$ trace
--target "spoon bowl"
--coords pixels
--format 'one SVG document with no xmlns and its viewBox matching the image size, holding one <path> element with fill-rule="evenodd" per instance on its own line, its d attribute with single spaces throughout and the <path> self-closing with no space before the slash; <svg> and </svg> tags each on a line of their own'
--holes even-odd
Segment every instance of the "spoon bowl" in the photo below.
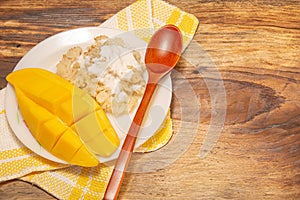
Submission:
<svg viewBox="0 0 300 200">
<path fill-rule="evenodd" d="M 152 37 L 147 47 L 145 58 L 145 63 L 148 71 L 161 74 L 164 73 L 164 75 L 170 71 L 176 64 L 179 60 L 182 48 L 182 37 L 180 31 L 176 26 L 172 25 L 167 25 L 157 31 Z"/>
<path fill-rule="evenodd" d="M 172 25 L 165 25 L 157 31 L 153 35 L 147 47 L 145 58 L 145 62 L 149 77 L 143 97 L 132 123 L 127 134 L 120 153 L 117 160 L 103 199 L 116 199 L 118 195 L 124 176 L 126 170 L 130 160 L 138 133 L 148 106 L 153 94 L 160 79 L 164 76 L 171 70 L 174 68 L 180 57 L 180 54 L 182 50 L 182 38 L 180 30 L 176 26 Z"/>
</svg>

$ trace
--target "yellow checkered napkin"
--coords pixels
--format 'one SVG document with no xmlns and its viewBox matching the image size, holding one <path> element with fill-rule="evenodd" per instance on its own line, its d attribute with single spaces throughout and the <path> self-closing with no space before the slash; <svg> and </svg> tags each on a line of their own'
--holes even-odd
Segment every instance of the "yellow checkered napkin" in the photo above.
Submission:
<svg viewBox="0 0 300 200">
<path fill-rule="evenodd" d="M 0 90 L 0 182 L 17 178 L 30 182 L 37 185 L 50 193 L 60 199 L 101 199 L 105 191 L 106 186 L 109 180 L 113 167 L 102 164 L 92 168 L 88 168 L 59 164 L 45 159 L 32 152 L 19 142 L 8 125 L 5 114 L 4 103 L 5 89 Z M 146 30 L 157 29 L 166 24 L 173 24 L 178 26 L 182 32 L 184 40 L 185 47 L 189 44 L 198 26 L 198 21 L 196 17 L 181 10 L 161 0 L 143 0 L 136 2 L 122 10 L 102 24 L 101 27 L 105 27 L 117 29 L 124 31 L 129 31 L 133 30 L 137 36 L 145 40 L 149 39 L 149 34 Z M 166 144 L 172 135 L 172 124 L 169 112 L 160 129 L 144 144 L 136 151 L 143 152 L 148 152 L 156 150 Z"/>
<path fill-rule="evenodd" d="M 122 10 L 102 24 L 100 27 L 115 28 L 124 31 L 134 31 L 137 36 L 145 40 L 149 40 L 149 32 L 158 29 L 164 25 L 169 24 L 176 25 L 180 29 L 183 36 L 183 45 L 185 49 L 192 39 L 195 33 L 198 26 L 198 19 L 193 15 L 185 12 L 176 7 L 165 2 L 160 0 L 142 0 L 138 1 Z"/>
</svg>

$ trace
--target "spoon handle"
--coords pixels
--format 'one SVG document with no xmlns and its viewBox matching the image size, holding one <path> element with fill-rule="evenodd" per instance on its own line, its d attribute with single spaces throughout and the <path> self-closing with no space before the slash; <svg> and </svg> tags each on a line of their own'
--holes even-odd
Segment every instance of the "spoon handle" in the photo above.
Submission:
<svg viewBox="0 0 300 200">
<path fill-rule="evenodd" d="M 132 154 L 138 133 L 149 103 L 154 92 L 157 84 L 157 82 L 150 81 L 150 73 L 149 75 L 149 80 L 146 86 L 145 92 L 137 111 L 123 144 L 122 148 L 117 160 L 105 193 L 103 199 L 109 200 L 113 199 L 117 199 L 118 194 L 124 177 L 125 172 L 129 163 L 130 158 Z"/>
</svg>

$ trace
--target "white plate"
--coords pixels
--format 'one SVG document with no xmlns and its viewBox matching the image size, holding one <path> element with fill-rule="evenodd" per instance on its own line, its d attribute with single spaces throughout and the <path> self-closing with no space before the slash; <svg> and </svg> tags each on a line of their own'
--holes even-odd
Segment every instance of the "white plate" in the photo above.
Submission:
<svg viewBox="0 0 300 200">
<path fill-rule="evenodd" d="M 132 48 L 146 49 L 146 43 L 139 39 L 132 33 L 123 33 L 117 30 L 97 27 L 87 27 L 67 31 L 54 35 L 39 43 L 33 48 L 19 61 L 14 70 L 33 67 L 46 69 L 55 73 L 55 67 L 62 55 L 70 48 L 74 46 L 80 46 L 84 48 L 92 44 L 95 36 L 102 34 L 111 37 L 117 36 L 126 40 L 128 44 L 132 44 Z M 139 133 L 136 143 L 135 148 L 140 146 L 156 132 L 162 123 L 168 111 L 170 105 L 172 94 L 171 78 L 168 74 L 160 83 L 157 89 L 157 93 L 153 97 L 149 111 L 148 117 L 144 120 L 145 122 Z M 5 107 L 8 121 L 12 129 L 17 137 L 23 144 L 34 152 L 43 157 L 50 160 L 61 163 L 66 163 L 66 162 L 54 156 L 39 145 L 26 126 L 19 111 L 13 87 L 9 83 L 6 92 Z M 117 117 L 108 114 L 108 117 L 120 138 L 121 142 L 119 149 L 114 154 L 109 157 L 102 157 L 98 156 L 100 162 L 105 162 L 113 160 L 117 158 L 124 140 L 136 110 L 128 116 L 129 115 L 124 115 Z"/>
</svg>

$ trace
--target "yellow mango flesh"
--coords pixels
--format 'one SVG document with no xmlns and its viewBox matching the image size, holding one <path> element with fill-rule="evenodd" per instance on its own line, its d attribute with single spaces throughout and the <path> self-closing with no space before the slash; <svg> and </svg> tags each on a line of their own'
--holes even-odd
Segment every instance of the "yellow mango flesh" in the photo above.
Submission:
<svg viewBox="0 0 300 200">
<path fill-rule="evenodd" d="M 40 127 L 40 134 L 37 135 L 36 138 L 43 147 L 45 147 L 51 151 L 61 136 L 68 128 L 68 127 L 63 124 L 60 120 L 55 117 L 53 117 L 53 118 L 43 123 L 43 126 Z"/>
<path fill-rule="evenodd" d="M 70 100 L 70 109 L 65 112 L 61 112 L 61 104 L 70 99 L 72 99 L 73 89 L 74 91 L 74 86 L 67 81 L 60 77 L 55 74 L 45 70 L 39 69 L 28 68 L 28 69 L 19 70 L 12 73 L 8 75 L 6 79 L 16 88 L 18 88 L 27 96 L 35 102 L 57 116 L 64 121 L 68 122 L 69 124 L 74 122 L 72 108 L 72 103 Z"/>
<path fill-rule="evenodd" d="M 29 68 L 25 69 L 19 70 L 8 75 L 6 79 L 13 85 L 16 90 L 20 90 L 24 95 L 28 99 L 35 103 L 34 108 L 20 109 L 23 117 L 27 124 L 32 123 L 32 134 L 37 136 L 37 140 L 43 142 L 42 147 L 48 140 L 50 144 L 45 144 L 51 146 L 57 155 L 61 148 L 52 145 L 59 144 L 58 139 L 61 133 L 61 127 L 57 127 L 56 119 L 66 126 L 66 129 L 71 130 L 70 127 L 80 136 L 83 142 L 87 145 L 90 150 L 102 156 L 109 156 L 116 150 L 119 145 L 119 139 L 115 131 L 111 125 L 104 112 L 94 99 L 87 94 L 64 79 L 53 73 L 46 70 L 35 68 Z M 71 160 L 73 160 L 77 157 L 80 158 L 84 158 L 83 154 L 85 154 L 81 147 Z M 55 116 L 55 120 L 48 120 L 48 115 L 43 113 L 45 110 Z M 21 108 L 22 102 L 26 98 L 18 98 L 19 107 Z M 39 117 L 34 117 L 31 113 L 37 114 L 39 112 Z M 93 137 L 94 141 L 88 141 Z M 70 136 L 71 138 L 71 134 L 67 133 L 65 134 Z M 41 128 L 40 124 L 45 124 Z M 78 154 L 82 151 L 82 155 Z"/>
<path fill-rule="evenodd" d="M 90 147 L 92 151 L 105 157 L 111 155 L 111 152 L 113 152 L 119 144 L 118 139 L 115 135 L 108 135 L 103 133 L 107 132 L 111 132 L 115 130 L 110 126 L 105 126 L 109 122 L 103 110 L 102 109 L 92 113 L 75 123 L 72 128 L 77 131 L 77 132 L 86 145 Z M 86 134 L 86 132 L 90 133 L 91 134 Z M 107 148 L 102 148 L 104 146 Z"/>
<path fill-rule="evenodd" d="M 51 151 L 54 155 L 58 155 L 60 157 L 64 160 L 67 160 L 69 163 L 72 160 L 76 153 L 82 146 L 83 145 L 82 142 L 75 132 L 69 128 L 61 135 L 61 136 Z M 68 151 L 68 153 L 65 152 Z"/>
<path fill-rule="evenodd" d="M 73 89 L 72 98 L 69 98 L 63 102 L 61 102 L 61 104 L 56 112 L 56 115 L 63 119 L 66 124 L 70 125 L 91 113 L 95 111 L 96 110 L 102 109 L 96 102 L 94 99 L 84 92 L 78 88 L 74 87 Z"/>
<path fill-rule="evenodd" d="M 44 108 L 40 106 L 27 97 L 22 91 L 17 88 L 15 89 L 16 93 L 17 99 L 19 103 L 19 108 L 26 123 L 26 124 L 33 135 L 36 138 L 40 145 L 57 157 L 68 162 L 68 163 L 87 167 L 98 166 L 98 160 L 96 156 L 87 148 L 85 146 L 75 132 L 65 125 L 61 120 Z M 80 156 L 76 156 L 77 152 L 81 152 L 86 157 Z M 38 119 L 45 119 L 45 121 L 40 121 Z M 77 157 L 81 158 L 80 160 L 76 159 Z M 38 121 L 40 122 L 36 123 Z"/>
</svg>

